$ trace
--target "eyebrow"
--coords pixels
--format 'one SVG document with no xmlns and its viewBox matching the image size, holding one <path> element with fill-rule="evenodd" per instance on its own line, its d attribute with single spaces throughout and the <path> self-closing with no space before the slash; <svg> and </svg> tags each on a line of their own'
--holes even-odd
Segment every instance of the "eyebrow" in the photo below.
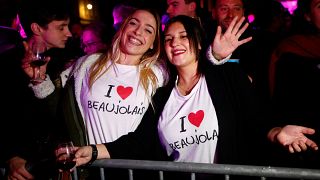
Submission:
<svg viewBox="0 0 320 180">
<path fill-rule="evenodd" d="M 145 25 L 152 28 L 154 32 L 156 32 L 155 27 L 154 28 L 151 24 L 147 24 Z M 130 20 L 134 19 L 135 20 L 139 22 L 140 23 L 142 22 L 138 19 L 134 17 L 133 16 Z"/>
<path fill-rule="evenodd" d="M 238 7 L 243 8 L 243 5 L 239 4 L 234 4 L 236 5 L 231 5 L 232 7 Z M 218 7 L 229 7 L 230 5 L 226 4 L 222 4 L 218 5 Z"/>
<path fill-rule="evenodd" d="M 180 31 L 179 34 L 187 33 L 187 31 L 185 29 L 184 31 Z M 174 36 L 172 35 L 167 33 L 163 36 Z"/>
<path fill-rule="evenodd" d="M 172 1 L 168 3 L 168 5 L 180 3 L 177 1 Z"/>
</svg>

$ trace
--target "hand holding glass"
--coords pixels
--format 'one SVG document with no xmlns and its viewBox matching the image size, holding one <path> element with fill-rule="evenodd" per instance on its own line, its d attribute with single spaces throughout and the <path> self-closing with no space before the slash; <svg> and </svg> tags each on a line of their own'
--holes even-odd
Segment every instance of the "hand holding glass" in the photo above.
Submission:
<svg viewBox="0 0 320 180">
<path fill-rule="evenodd" d="M 57 167 L 63 171 L 62 174 L 62 179 L 67 179 L 65 178 L 66 176 L 68 180 L 70 177 L 70 171 L 74 166 L 75 168 L 76 162 L 74 161 L 75 155 L 75 147 L 74 147 L 72 142 L 65 142 L 67 143 L 63 143 L 59 144 L 55 152 L 56 156 L 56 159 Z"/>
<path fill-rule="evenodd" d="M 33 53 L 34 57 L 30 64 L 32 66 L 34 70 L 34 75 L 32 80 L 30 81 L 38 82 L 42 82 L 43 80 L 40 76 L 40 67 L 46 63 L 45 58 L 44 52 L 46 51 L 46 46 L 45 42 L 41 41 L 36 41 L 36 40 L 31 43 L 31 49 Z"/>
</svg>

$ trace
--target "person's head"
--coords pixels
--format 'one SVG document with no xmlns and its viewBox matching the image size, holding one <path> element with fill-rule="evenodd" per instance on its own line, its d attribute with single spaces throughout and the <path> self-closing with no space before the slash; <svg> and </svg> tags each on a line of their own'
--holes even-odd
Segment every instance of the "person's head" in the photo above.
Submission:
<svg viewBox="0 0 320 180">
<path fill-rule="evenodd" d="M 274 32 L 277 32 L 283 29 L 285 29 L 286 23 L 286 21 L 289 16 L 288 17 L 288 12 L 279 1 L 275 0 L 269 0 L 267 1 L 261 1 L 261 3 L 259 3 L 259 6 L 256 11 L 255 16 L 254 24 L 259 28 L 267 30 Z"/>
<path fill-rule="evenodd" d="M 238 20 L 239 19 L 243 16 L 245 12 L 243 0 L 213 0 L 212 16 L 214 20 L 216 20 L 219 26 L 220 25 L 224 31 L 225 30 L 229 27 L 229 26 L 231 22 L 235 16 L 238 16 Z"/>
<path fill-rule="evenodd" d="M 52 47 L 60 48 L 64 48 L 68 38 L 72 36 L 70 32 L 68 27 L 70 19 L 67 7 L 63 5 L 63 1 L 49 1 L 35 0 L 31 0 L 24 3 L 19 12 L 20 17 L 20 21 L 23 27 L 28 38 L 33 38 L 40 39 L 46 43 L 48 48 L 54 48 Z"/>
<path fill-rule="evenodd" d="M 200 67 L 196 64 L 202 60 L 204 43 L 203 45 L 204 33 L 199 22 L 191 17 L 181 15 L 170 19 L 165 28 L 164 33 L 164 46 L 167 57 L 171 64 L 173 64 L 177 69 L 189 67 L 193 66 L 198 69 Z"/>
<path fill-rule="evenodd" d="M 180 15 L 184 15 L 192 17 L 196 17 L 197 13 L 196 14 L 197 6 L 196 0 L 167 0 L 167 11 L 166 11 L 170 18 Z"/>
<path fill-rule="evenodd" d="M 82 32 L 81 39 L 81 47 L 85 53 L 86 54 L 91 54 L 99 52 L 105 52 L 107 49 L 107 44 L 109 40 L 108 35 L 108 30 L 106 25 L 100 22 L 94 22 L 86 26 Z"/>
<path fill-rule="evenodd" d="M 301 14 L 305 19 L 307 21 L 311 24 L 316 28 L 319 33 L 320 29 L 320 0 L 299 0 L 298 2 L 298 6 L 297 11 L 300 11 Z"/>
<path fill-rule="evenodd" d="M 103 73 L 105 69 L 105 65 L 109 60 L 113 63 L 119 62 L 120 58 L 135 59 L 136 63 L 131 65 L 139 65 L 141 84 L 147 92 L 151 84 L 154 91 L 158 83 L 156 83 L 157 79 L 151 68 L 154 64 L 158 63 L 158 59 L 160 54 L 160 29 L 161 23 L 160 18 L 157 12 L 149 9 L 136 9 L 130 16 L 125 19 L 120 28 L 114 36 L 111 46 L 108 50 L 107 56 L 103 57 L 95 64 L 91 68 L 92 72 L 90 78 L 89 85 L 90 83 L 90 87 L 98 77 Z"/>
<path fill-rule="evenodd" d="M 117 31 L 120 28 L 121 24 L 135 9 L 134 7 L 123 3 L 120 3 L 115 5 L 112 11 L 113 21 L 113 26 Z"/>
<path fill-rule="evenodd" d="M 113 45 L 113 49 L 120 49 L 121 53 L 131 56 L 135 56 L 139 57 L 140 61 L 141 62 L 145 63 L 146 59 L 153 60 L 157 59 L 160 53 L 160 29 L 161 23 L 159 15 L 155 11 L 143 9 L 137 9 L 125 20 L 120 28 L 114 37 Z"/>
</svg>

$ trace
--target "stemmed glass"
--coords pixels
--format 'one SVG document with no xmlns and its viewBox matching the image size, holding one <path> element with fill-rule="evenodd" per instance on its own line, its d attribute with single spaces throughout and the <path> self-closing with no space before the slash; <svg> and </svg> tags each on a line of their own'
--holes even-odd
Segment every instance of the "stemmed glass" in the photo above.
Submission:
<svg viewBox="0 0 320 180">
<path fill-rule="evenodd" d="M 75 156 L 75 148 L 72 142 L 70 141 L 71 142 L 60 143 L 57 147 L 55 151 L 56 157 L 56 161 L 58 169 L 62 171 L 60 175 L 60 179 L 63 180 L 70 180 L 71 178 L 71 174 L 70 170 L 75 167 L 76 163 L 74 160 Z"/>
<path fill-rule="evenodd" d="M 31 50 L 33 53 L 33 59 L 30 63 L 31 67 L 33 67 L 34 71 L 34 75 L 31 81 L 38 82 L 42 82 L 43 80 L 40 76 L 40 67 L 46 63 L 45 58 L 44 52 L 47 50 L 45 42 L 37 40 L 35 40 L 31 42 Z"/>
</svg>

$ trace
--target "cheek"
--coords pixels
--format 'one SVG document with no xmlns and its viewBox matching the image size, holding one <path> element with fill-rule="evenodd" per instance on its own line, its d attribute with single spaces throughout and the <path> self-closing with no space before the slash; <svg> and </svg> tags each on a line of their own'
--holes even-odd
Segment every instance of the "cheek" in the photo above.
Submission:
<svg viewBox="0 0 320 180">
<path fill-rule="evenodd" d="M 244 16 L 244 13 L 241 11 L 236 13 L 235 12 L 236 16 L 240 17 Z"/>
<path fill-rule="evenodd" d="M 151 48 L 154 43 L 155 39 L 155 37 L 154 36 L 150 36 L 146 38 L 147 43 L 149 48 Z"/>
<path fill-rule="evenodd" d="M 165 51 L 168 58 L 171 57 L 171 52 L 170 54 L 171 48 L 170 50 L 169 46 L 165 45 Z"/>
</svg>

